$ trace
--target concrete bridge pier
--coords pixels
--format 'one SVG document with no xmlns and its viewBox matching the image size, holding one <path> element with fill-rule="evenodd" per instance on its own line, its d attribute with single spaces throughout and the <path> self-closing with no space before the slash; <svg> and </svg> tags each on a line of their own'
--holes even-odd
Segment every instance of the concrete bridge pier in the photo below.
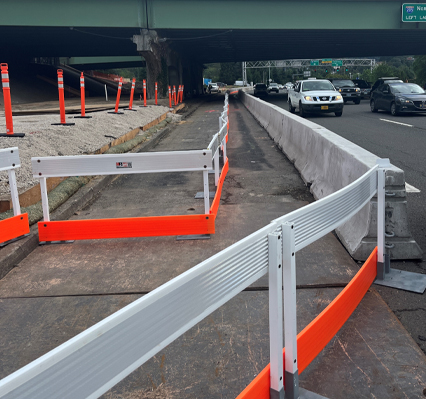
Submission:
<svg viewBox="0 0 426 399">
<path fill-rule="evenodd" d="M 160 38 L 154 30 L 143 29 L 140 35 L 133 35 L 133 41 L 137 46 L 137 50 L 141 56 L 145 59 L 147 70 L 147 94 L 148 98 L 154 98 L 155 82 L 158 82 L 158 93 L 159 97 L 166 97 L 168 94 L 168 87 L 169 85 L 178 87 L 180 83 L 185 85 L 185 93 L 189 93 L 193 95 L 201 94 L 203 89 L 202 86 L 202 77 L 203 65 L 187 59 L 182 59 L 181 55 L 170 48 L 165 40 Z"/>
</svg>

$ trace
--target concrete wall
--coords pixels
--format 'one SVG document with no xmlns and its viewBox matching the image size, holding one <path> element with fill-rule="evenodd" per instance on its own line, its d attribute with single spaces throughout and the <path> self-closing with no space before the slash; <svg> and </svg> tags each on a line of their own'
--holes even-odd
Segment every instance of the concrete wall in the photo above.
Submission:
<svg viewBox="0 0 426 399">
<path fill-rule="evenodd" d="M 241 91 L 239 91 L 239 98 L 246 107 L 265 129 L 289 159 L 293 162 L 316 199 L 320 199 L 346 186 L 358 178 L 375 165 L 378 157 L 334 133 L 316 124 Z M 386 197 L 386 231 L 395 233 L 394 237 L 385 239 L 387 243 L 392 243 L 395 247 L 390 250 L 391 259 L 414 259 L 421 258 L 422 251 L 412 237 L 408 228 L 407 215 L 407 203 L 404 172 L 393 165 L 386 173 L 386 191 L 392 195 Z M 376 245 L 377 239 L 377 201 L 375 197 L 365 207 L 346 223 L 336 229 L 336 233 L 350 254 L 357 260 L 365 260 Z"/>
</svg>

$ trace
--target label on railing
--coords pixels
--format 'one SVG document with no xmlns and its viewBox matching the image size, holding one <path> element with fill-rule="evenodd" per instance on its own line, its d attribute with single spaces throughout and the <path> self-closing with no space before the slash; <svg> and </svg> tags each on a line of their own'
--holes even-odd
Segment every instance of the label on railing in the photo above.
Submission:
<svg viewBox="0 0 426 399">
<path fill-rule="evenodd" d="M 116 168 L 132 168 L 132 162 L 116 162 Z"/>
</svg>

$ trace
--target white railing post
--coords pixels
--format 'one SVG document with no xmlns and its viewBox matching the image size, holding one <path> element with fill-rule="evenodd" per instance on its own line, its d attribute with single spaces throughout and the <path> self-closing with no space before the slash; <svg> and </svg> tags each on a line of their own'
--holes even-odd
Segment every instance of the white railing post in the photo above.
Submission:
<svg viewBox="0 0 426 399">
<path fill-rule="evenodd" d="M 377 258 L 377 279 L 384 280 L 385 276 L 386 255 L 385 250 L 385 186 L 386 182 L 385 181 L 386 177 L 385 174 L 386 170 L 385 168 L 390 166 L 389 159 L 378 159 L 377 164 L 379 165 L 379 169 L 377 171 L 377 185 L 378 183 L 377 192 L 377 245 L 378 249 Z"/>
<path fill-rule="evenodd" d="M 43 215 L 44 221 L 50 221 L 49 207 L 48 198 L 48 193 L 47 189 L 46 178 L 45 177 L 41 178 L 40 177 L 40 181 L 41 195 L 42 203 Z"/>
<path fill-rule="evenodd" d="M 297 399 L 299 395 L 298 365 L 297 360 L 297 316 L 296 293 L 296 284 L 295 239 L 294 224 L 291 222 L 286 222 L 282 224 L 283 260 L 283 277 L 284 299 L 284 320 L 285 342 L 285 399 Z"/>
<path fill-rule="evenodd" d="M 225 164 L 227 160 L 226 142 L 226 141 L 226 134 L 222 142 L 223 159 L 223 164 Z"/>
<path fill-rule="evenodd" d="M 215 186 L 217 186 L 219 181 L 219 171 L 220 167 L 219 160 L 219 150 L 217 150 L 214 157 L 214 164 L 215 182 Z"/>
<path fill-rule="evenodd" d="M 268 233 L 269 277 L 269 320 L 270 342 L 270 399 L 284 399 L 283 374 L 283 305 L 282 282 L 282 265 L 281 234 L 277 233 Z"/>
<path fill-rule="evenodd" d="M 19 200 L 19 196 L 17 186 L 15 170 L 13 169 L 9 169 L 8 172 L 9 183 L 11 195 L 11 198 L 13 206 L 13 211 L 15 216 L 20 215 L 21 213 L 20 205 Z"/>
<path fill-rule="evenodd" d="M 204 171 L 203 172 L 203 178 L 204 194 L 204 198 L 205 214 L 209 214 L 210 212 L 209 190 L 209 184 L 208 175 L 208 171 L 206 170 Z"/>
</svg>

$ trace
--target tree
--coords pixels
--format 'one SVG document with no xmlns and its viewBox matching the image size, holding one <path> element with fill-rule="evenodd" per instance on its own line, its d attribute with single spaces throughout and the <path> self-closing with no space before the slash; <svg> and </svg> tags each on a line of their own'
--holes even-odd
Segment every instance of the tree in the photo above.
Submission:
<svg viewBox="0 0 426 399">
<path fill-rule="evenodd" d="M 219 79 L 219 81 L 223 82 L 227 84 L 233 84 L 237 80 L 242 80 L 242 63 L 224 63 L 220 64 Z"/>
<path fill-rule="evenodd" d="M 396 68 L 389 65 L 385 63 L 381 63 L 373 69 L 372 76 L 372 82 L 375 82 L 378 78 L 383 77 L 388 77 L 397 76 L 397 72 Z"/>
<path fill-rule="evenodd" d="M 426 55 L 421 55 L 423 56 L 417 56 L 413 64 L 413 68 L 415 73 L 416 84 L 417 83 L 423 87 L 426 83 Z"/>
</svg>

